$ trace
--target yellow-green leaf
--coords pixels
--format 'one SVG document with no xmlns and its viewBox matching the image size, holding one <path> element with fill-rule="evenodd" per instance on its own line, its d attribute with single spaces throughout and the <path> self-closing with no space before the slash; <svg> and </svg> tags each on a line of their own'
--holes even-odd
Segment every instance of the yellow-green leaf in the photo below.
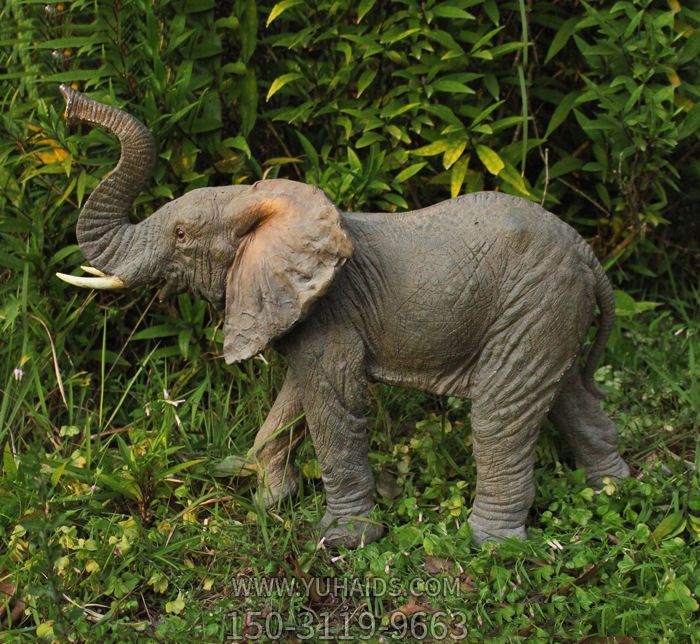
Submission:
<svg viewBox="0 0 700 644">
<path fill-rule="evenodd" d="M 452 167 L 451 176 L 451 196 L 453 198 L 459 195 L 465 178 L 469 161 L 469 157 L 468 155 L 457 161 Z"/>
<path fill-rule="evenodd" d="M 295 157 L 273 157 L 264 161 L 262 165 L 267 166 L 280 165 L 292 163 L 301 163 L 302 159 Z"/>
<path fill-rule="evenodd" d="M 303 74 L 296 72 L 281 75 L 273 81 L 267 94 L 266 101 L 269 101 L 274 94 L 287 84 L 295 80 L 303 78 Z"/>
<path fill-rule="evenodd" d="M 682 512 L 675 512 L 666 516 L 658 525 L 651 535 L 654 542 L 659 543 L 664 540 L 681 534 L 685 528 L 686 522 Z"/>
<path fill-rule="evenodd" d="M 420 156 L 431 156 L 442 153 L 448 148 L 449 142 L 445 139 L 441 139 L 413 151 L 413 154 Z"/>
<path fill-rule="evenodd" d="M 313 459 L 308 462 L 302 465 L 302 477 L 309 479 L 318 479 L 321 477 L 320 466 L 317 459 Z"/>
<path fill-rule="evenodd" d="M 494 175 L 498 175 L 503 169 L 506 166 L 500 156 L 492 149 L 484 145 L 478 144 L 475 148 L 479 158 L 489 172 Z"/>
<path fill-rule="evenodd" d="M 166 613 L 171 614 L 179 615 L 184 610 L 185 606 L 185 601 L 182 592 L 179 592 L 176 600 L 166 603 Z"/>
<path fill-rule="evenodd" d="M 68 462 L 64 462 L 54 469 L 51 478 L 51 485 L 54 486 L 58 483 L 66 467 L 67 463 Z"/>
<path fill-rule="evenodd" d="M 167 591 L 169 584 L 167 577 L 160 571 L 154 572 L 146 583 L 154 589 L 154 591 L 160 594 L 163 594 Z"/>
<path fill-rule="evenodd" d="M 36 637 L 44 639 L 54 639 L 53 623 L 53 619 L 52 621 L 42 623 L 37 626 L 36 631 Z"/>
<path fill-rule="evenodd" d="M 515 188 L 517 191 L 525 196 L 531 196 L 523 178 L 511 164 L 505 163 L 503 168 L 498 176 L 511 186 Z"/>
<path fill-rule="evenodd" d="M 257 472 L 256 464 L 244 455 L 231 454 L 218 463 L 214 465 L 209 469 L 213 477 L 249 476 Z"/>
<path fill-rule="evenodd" d="M 689 515 L 689 521 L 690 527 L 697 537 L 700 537 L 700 517 Z"/>
<path fill-rule="evenodd" d="M 54 563 L 54 568 L 59 575 L 63 575 L 66 569 L 70 562 L 69 557 L 67 556 L 63 556 L 56 559 Z"/>
<path fill-rule="evenodd" d="M 458 140 L 451 143 L 445 152 L 443 158 L 443 164 L 445 169 L 448 170 L 461 156 L 466 146 L 466 140 Z"/>
<path fill-rule="evenodd" d="M 269 15 L 266 23 L 266 27 L 270 25 L 276 18 L 280 16 L 283 12 L 292 7 L 301 4 L 303 4 L 304 0 L 283 0 L 274 5 Z"/>
</svg>

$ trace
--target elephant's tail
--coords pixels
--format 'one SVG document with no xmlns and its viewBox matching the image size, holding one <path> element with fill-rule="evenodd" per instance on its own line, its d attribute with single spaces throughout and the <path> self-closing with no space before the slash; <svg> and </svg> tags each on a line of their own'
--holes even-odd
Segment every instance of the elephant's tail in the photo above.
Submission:
<svg viewBox="0 0 700 644">
<path fill-rule="evenodd" d="M 615 300 L 612 286 L 603 268 L 590 247 L 586 246 L 591 259 L 590 265 L 596 281 L 595 290 L 596 301 L 600 312 L 598 318 L 598 326 L 596 336 L 587 356 L 582 375 L 584 385 L 589 392 L 599 398 L 603 398 L 604 394 L 596 385 L 594 381 L 594 375 L 598 362 L 602 355 L 613 328 L 615 317 Z"/>
</svg>

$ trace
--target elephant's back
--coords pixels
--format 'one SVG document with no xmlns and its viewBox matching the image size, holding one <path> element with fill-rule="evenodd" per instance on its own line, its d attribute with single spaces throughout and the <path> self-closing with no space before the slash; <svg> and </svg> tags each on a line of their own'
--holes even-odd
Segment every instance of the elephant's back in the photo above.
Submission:
<svg viewBox="0 0 700 644">
<path fill-rule="evenodd" d="M 381 240 L 388 252 L 393 245 L 402 253 L 411 248 L 421 252 L 431 246 L 446 245 L 477 239 L 511 239 L 522 243 L 530 239 L 552 242 L 559 241 L 570 244 L 578 235 L 573 229 L 557 217 L 537 204 L 520 197 L 492 191 L 484 191 L 464 195 L 423 208 L 399 213 L 343 213 L 343 220 L 361 236 L 369 236 L 377 244 Z"/>
</svg>

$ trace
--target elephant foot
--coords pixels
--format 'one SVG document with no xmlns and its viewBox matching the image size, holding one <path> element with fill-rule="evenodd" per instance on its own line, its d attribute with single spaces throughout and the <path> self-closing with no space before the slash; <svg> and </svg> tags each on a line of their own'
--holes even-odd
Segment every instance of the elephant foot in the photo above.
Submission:
<svg viewBox="0 0 700 644">
<path fill-rule="evenodd" d="M 363 516 L 336 516 L 327 511 L 319 525 L 321 533 L 324 538 L 325 545 L 335 549 L 341 546 L 353 549 L 363 544 L 367 544 L 376 541 L 382 537 L 385 531 L 383 526 Z"/>
<path fill-rule="evenodd" d="M 497 542 L 506 540 L 512 538 L 523 540 L 527 540 L 527 533 L 524 525 L 513 528 L 509 527 L 496 527 L 492 524 L 484 520 L 472 515 L 469 519 L 469 523 L 472 531 L 472 537 L 475 544 L 481 544 L 485 542 Z"/>
<path fill-rule="evenodd" d="M 586 472 L 588 484 L 594 487 L 602 487 L 604 478 L 608 477 L 614 479 L 621 479 L 630 477 L 630 469 L 626 462 L 621 457 L 619 454 L 615 453 L 612 456 L 593 466 L 589 466 L 584 468 Z"/>
<path fill-rule="evenodd" d="M 299 483 L 299 476 L 296 468 L 288 468 L 285 472 L 273 476 L 269 473 L 264 473 L 258 480 L 258 497 L 264 508 L 269 509 L 275 507 L 281 500 L 293 495 L 298 491 Z"/>
</svg>

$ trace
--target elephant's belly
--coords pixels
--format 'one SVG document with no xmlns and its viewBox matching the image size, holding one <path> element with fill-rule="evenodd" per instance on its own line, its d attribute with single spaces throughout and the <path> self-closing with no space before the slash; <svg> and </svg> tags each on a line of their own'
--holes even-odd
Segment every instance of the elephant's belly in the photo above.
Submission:
<svg viewBox="0 0 700 644">
<path fill-rule="evenodd" d="M 435 394 L 468 397 L 471 377 L 473 369 L 471 364 L 466 363 L 443 369 L 424 369 L 418 363 L 412 368 L 372 364 L 368 364 L 368 374 L 371 380 L 378 382 L 403 386 L 417 389 Z"/>
<path fill-rule="evenodd" d="M 382 332 L 375 335 L 376 341 L 368 346 L 368 374 L 376 381 L 410 387 L 441 395 L 467 396 L 469 388 L 470 378 L 478 356 L 483 332 L 481 326 L 470 319 L 469 312 L 451 302 L 425 304 L 419 300 L 414 303 L 409 316 L 400 310 L 383 319 Z"/>
</svg>

